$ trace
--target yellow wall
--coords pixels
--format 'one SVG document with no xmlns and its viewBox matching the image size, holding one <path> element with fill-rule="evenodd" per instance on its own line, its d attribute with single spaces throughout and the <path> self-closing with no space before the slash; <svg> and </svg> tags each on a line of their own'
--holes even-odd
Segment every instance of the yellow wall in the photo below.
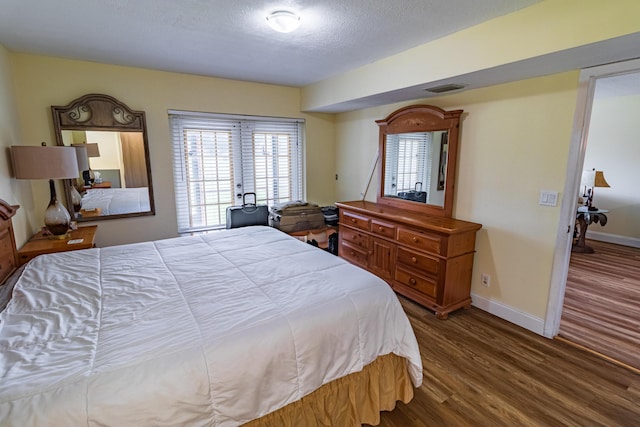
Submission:
<svg viewBox="0 0 640 427">
<path fill-rule="evenodd" d="M 463 109 L 454 217 L 480 223 L 484 226 L 478 234 L 472 288 L 474 294 L 489 301 L 495 301 L 540 319 L 545 317 L 557 228 L 559 223 L 560 203 L 556 208 L 538 205 L 540 190 L 562 191 L 565 182 L 566 166 L 576 104 L 579 72 L 571 72 L 428 99 L 423 101 L 446 109 Z M 375 122 L 402 106 L 421 102 L 417 101 L 344 113 L 337 116 L 337 170 L 340 177 L 337 194 L 339 200 L 359 199 L 377 149 L 378 127 Z M 376 172 L 366 199 L 375 200 L 378 180 Z M 481 272 L 491 275 L 491 288 L 483 288 L 479 282 Z"/>
<path fill-rule="evenodd" d="M 28 225 L 29 219 L 34 219 L 33 202 L 30 182 L 11 178 L 12 172 L 9 151 L 10 145 L 21 145 L 21 139 L 12 74 L 10 64 L 11 54 L 0 44 L 0 147 L 5 154 L 0 164 L 0 198 L 13 205 L 17 204 L 21 207 L 13 218 L 14 232 L 17 245 L 20 246 L 31 236 L 32 232 Z"/>
<path fill-rule="evenodd" d="M 177 232 L 169 125 L 167 111 L 171 109 L 209 112 L 288 117 L 301 117 L 306 119 L 306 153 L 307 199 L 323 205 L 335 202 L 335 156 L 333 116 L 324 114 L 305 114 L 300 112 L 300 89 L 294 88 L 197 76 L 23 54 L 9 54 L 13 68 L 13 77 L 6 79 L 7 87 L 12 79 L 15 85 L 17 113 L 11 109 L 11 117 L 18 118 L 22 135 L 21 145 L 34 145 L 44 141 L 55 142 L 50 109 L 50 105 L 63 105 L 80 96 L 90 93 L 102 93 L 114 96 L 135 110 L 144 110 L 146 114 L 156 212 L 156 216 L 102 221 L 98 222 L 97 245 L 104 246 L 177 236 Z M 48 199 L 48 188 L 45 183 L 33 183 L 35 212 L 44 212 Z M 41 226 L 41 215 L 36 215 L 29 220 L 32 233 Z M 0 185 L 7 186 L 6 179 L 0 179 Z"/>
</svg>

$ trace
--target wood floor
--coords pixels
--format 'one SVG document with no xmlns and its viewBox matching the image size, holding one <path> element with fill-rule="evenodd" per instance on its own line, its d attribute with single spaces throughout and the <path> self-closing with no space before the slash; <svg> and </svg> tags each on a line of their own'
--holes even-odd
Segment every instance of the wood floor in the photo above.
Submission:
<svg viewBox="0 0 640 427">
<path fill-rule="evenodd" d="M 429 311 L 401 297 L 400 298 L 418 339 L 424 368 L 424 381 L 409 404 L 398 403 L 394 411 L 382 413 L 380 427 L 427 426 L 431 427 L 496 426 L 514 427 L 535 426 L 640 426 L 640 375 L 561 341 L 547 339 L 474 307 L 451 313 L 448 320 L 439 320 Z"/>
<path fill-rule="evenodd" d="M 640 371 L 640 249 L 608 243 L 588 240 L 586 244 L 595 250 L 594 254 L 572 253 L 570 262 L 559 334 L 561 337 L 624 363 Z"/>
</svg>

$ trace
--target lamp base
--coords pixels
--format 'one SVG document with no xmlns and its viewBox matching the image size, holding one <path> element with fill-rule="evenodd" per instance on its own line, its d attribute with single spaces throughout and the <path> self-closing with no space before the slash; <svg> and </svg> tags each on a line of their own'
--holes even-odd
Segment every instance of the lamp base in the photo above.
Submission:
<svg viewBox="0 0 640 427">
<path fill-rule="evenodd" d="M 56 198 L 53 180 L 50 180 L 51 199 L 49 205 L 45 211 L 44 220 L 45 227 L 50 235 L 54 238 L 65 239 L 70 228 L 71 217 L 67 210 Z"/>
<path fill-rule="evenodd" d="M 73 210 L 75 214 L 79 213 L 82 208 L 82 197 L 73 184 L 70 187 L 70 190 L 71 198 L 73 205 Z"/>
<path fill-rule="evenodd" d="M 51 230 L 50 231 L 47 227 L 43 227 L 44 234 L 48 239 L 53 240 L 64 240 L 70 238 L 70 234 L 68 230 L 65 234 L 53 234 Z"/>
</svg>

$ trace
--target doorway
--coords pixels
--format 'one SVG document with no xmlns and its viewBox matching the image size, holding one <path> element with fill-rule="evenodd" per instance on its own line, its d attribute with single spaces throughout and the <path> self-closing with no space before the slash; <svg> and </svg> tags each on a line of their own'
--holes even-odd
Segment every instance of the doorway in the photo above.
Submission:
<svg viewBox="0 0 640 427">
<path fill-rule="evenodd" d="M 561 208 L 561 225 L 558 232 L 555 251 L 549 302 L 545 321 L 544 336 L 551 338 L 559 333 L 571 257 L 571 247 L 578 203 L 579 190 L 583 169 L 595 167 L 600 170 L 616 172 L 608 176 L 619 175 L 621 167 L 617 165 L 592 164 L 599 156 L 587 156 L 587 148 L 592 117 L 596 122 L 598 111 L 594 106 L 602 96 L 603 88 L 610 92 L 614 86 L 619 90 L 636 91 L 636 95 L 640 97 L 640 90 L 637 83 L 635 88 L 611 84 L 624 80 L 632 81 L 631 77 L 637 77 L 634 81 L 640 81 L 640 59 L 621 63 L 612 64 L 583 70 L 581 74 L 574 125 L 567 167 L 567 176 Z M 621 219 L 620 210 L 616 213 L 609 209 L 608 229 L 597 226 L 595 232 L 599 235 L 597 240 L 607 240 L 613 243 L 631 244 L 638 243 L 640 239 L 629 239 L 619 232 L 621 226 L 630 226 Z M 601 208 L 610 207 L 616 208 L 624 201 L 611 199 L 607 200 L 606 188 L 593 196 L 597 200 L 600 195 Z M 638 157 L 633 155 L 625 157 L 634 162 Z M 618 180 L 623 187 L 627 185 L 626 180 Z M 614 143 L 604 149 L 615 150 Z M 632 189 L 636 195 L 638 190 Z M 640 218 L 636 213 L 634 218 Z M 617 224 L 612 226 L 617 219 Z"/>
</svg>

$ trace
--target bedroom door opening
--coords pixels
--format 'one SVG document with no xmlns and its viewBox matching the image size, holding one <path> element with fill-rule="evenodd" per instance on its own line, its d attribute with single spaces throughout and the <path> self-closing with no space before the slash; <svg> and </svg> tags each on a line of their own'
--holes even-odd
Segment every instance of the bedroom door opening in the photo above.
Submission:
<svg viewBox="0 0 640 427">
<path fill-rule="evenodd" d="M 617 76 L 627 76 L 638 75 L 640 82 L 640 59 L 585 69 L 581 73 L 576 110 L 567 166 L 567 175 L 561 209 L 552 274 L 550 293 L 544 329 L 544 336 L 551 338 L 558 336 L 562 316 L 570 262 L 571 258 L 571 247 L 573 240 L 573 228 L 575 224 L 580 182 L 583 168 L 590 166 L 585 164 L 585 157 L 587 148 L 595 91 L 598 83 Z M 634 88 L 628 88 L 629 91 L 633 90 L 634 96 L 640 94 L 640 84 L 636 84 Z"/>
</svg>

